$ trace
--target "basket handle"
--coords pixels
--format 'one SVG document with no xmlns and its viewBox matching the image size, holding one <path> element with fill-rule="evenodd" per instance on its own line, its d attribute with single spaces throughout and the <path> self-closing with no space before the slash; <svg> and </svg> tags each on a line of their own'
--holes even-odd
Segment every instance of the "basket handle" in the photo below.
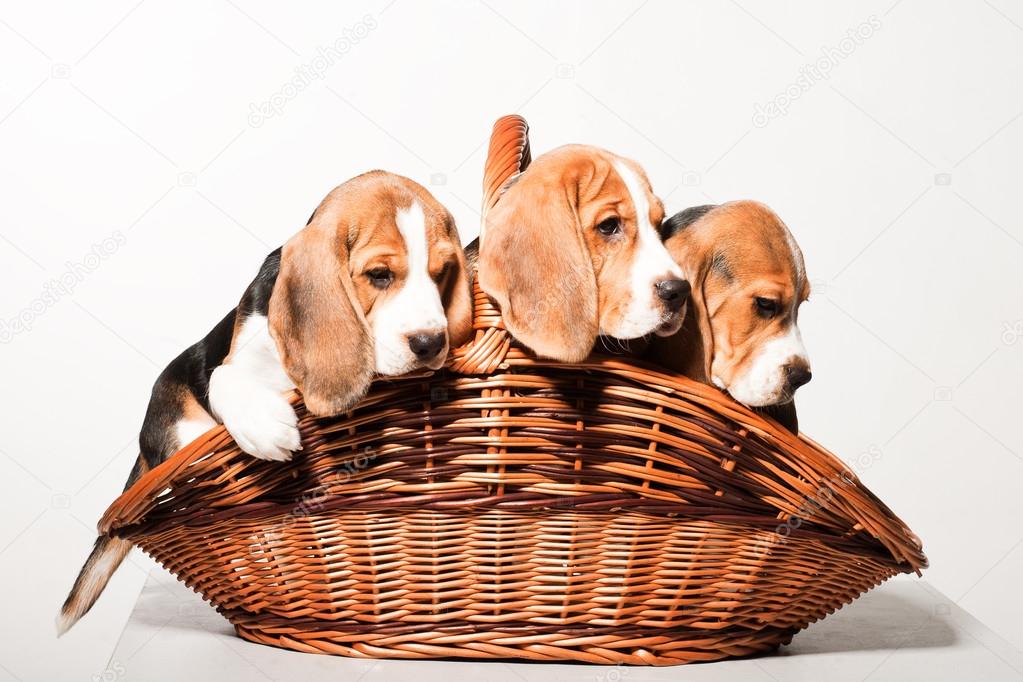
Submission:
<svg viewBox="0 0 1023 682">
<path fill-rule="evenodd" d="M 532 162 L 528 133 L 528 125 L 522 116 L 512 114 L 498 118 L 492 129 L 484 171 L 479 244 L 483 242 L 486 230 L 488 213 L 497 203 L 509 185 Z M 452 371 L 465 374 L 490 373 L 502 367 L 511 345 L 511 336 L 504 327 L 500 312 L 495 303 L 480 287 L 477 276 L 472 284 L 474 338 L 462 346 L 453 350 L 450 356 L 448 366 Z"/>
<path fill-rule="evenodd" d="M 483 181 L 483 193 L 480 230 L 480 243 L 483 241 L 487 225 L 487 215 L 507 188 L 509 183 L 531 163 L 531 154 L 528 135 L 529 128 L 524 118 L 516 114 L 500 117 L 494 124 L 490 139 L 487 159 L 485 165 Z"/>
</svg>

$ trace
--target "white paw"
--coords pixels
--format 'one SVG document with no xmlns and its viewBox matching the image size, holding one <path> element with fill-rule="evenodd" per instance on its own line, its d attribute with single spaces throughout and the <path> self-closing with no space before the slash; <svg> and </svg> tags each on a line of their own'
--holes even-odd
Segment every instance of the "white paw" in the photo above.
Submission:
<svg viewBox="0 0 1023 682">
<path fill-rule="evenodd" d="M 291 459 L 293 451 L 301 449 L 300 435 L 297 426 L 297 417 L 291 405 L 279 394 L 264 389 L 247 397 L 244 404 L 238 406 L 237 411 L 225 418 L 224 425 L 243 451 L 260 459 L 278 461 L 286 461 Z"/>
<path fill-rule="evenodd" d="M 247 375 L 232 371 L 236 369 L 226 365 L 217 368 L 210 377 L 210 404 L 214 412 L 243 451 L 260 459 L 276 461 L 286 461 L 291 459 L 293 451 L 302 449 L 295 411 L 282 394 L 252 381 Z"/>
</svg>

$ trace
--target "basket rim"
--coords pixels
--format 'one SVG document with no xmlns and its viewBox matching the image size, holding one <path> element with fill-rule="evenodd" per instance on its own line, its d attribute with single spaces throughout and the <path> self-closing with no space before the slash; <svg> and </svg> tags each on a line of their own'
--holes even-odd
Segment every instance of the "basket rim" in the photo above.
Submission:
<svg viewBox="0 0 1023 682">
<path fill-rule="evenodd" d="M 828 474 L 811 483 L 822 485 L 841 477 L 845 485 L 828 485 L 835 497 L 845 502 L 837 513 L 854 526 L 860 527 L 882 544 L 896 563 L 917 574 L 928 565 L 920 540 L 897 515 L 860 481 L 859 477 L 831 452 L 803 433 L 793 434 L 770 417 L 762 415 L 735 401 L 721 390 L 668 371 L 650 362 L 596 354 L 579 363 L 564 363 L 533 358 L 515 343 L 498 370 L 484 375 L 474 374 L 483 378 L 513 373 L 516 368 L 569 370 L 583 372 L 604 372 L 615 375 L 641 373 L 645 390 L 662 392 L 669 398 L 683 398 L 696 403 L 739 425 L 741 430 L 766 440 L 809 471 Z M 232 438 L 223 425 L 216 425 L 163 462 L 143 475 L 108 507 L 98 525 L 99 534 L 111 534 L 141 522 L 156 505 L 162 493 L 188 477 L 189 467 L 224 448 L 236 447 Z M 466 375 L 450 367 L 458 359 L 450 359 L 444 369 L 404 375 L 401 379 L 428 379 L 449 371 L 454 377 Z M 289 402 L 298 409 L 303 406 L 300 393 L 296 390 L 289 393 Z M 831 471 L 819 472 L 820 466 L 811 464 L 811 459 L 826 462 Z M 849 514 L 850 510 L 861 511 L 865 508 L 875 510 L 877 515 Z M 374 387 L 388 384 L 393 378 L 385 377 L 374 380 Z M 232 458 L 253 459 L 239 450 Z M 351 417 L 349 413 L 333 418 L 341 421 Z M 275 462 L 267 462 L 268 466 L 281 465 Z"/>
</svg>

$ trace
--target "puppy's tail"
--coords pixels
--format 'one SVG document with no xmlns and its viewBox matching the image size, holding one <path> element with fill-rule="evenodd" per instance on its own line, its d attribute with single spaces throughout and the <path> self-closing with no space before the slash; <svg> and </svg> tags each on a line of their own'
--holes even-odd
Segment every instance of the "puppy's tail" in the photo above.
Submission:
<svg viewBox="0 0 1023 682">
<path fill-rule="evenodd" d="M 121 538 L 102 535 L 97 537 L 93 549 L 78 575 L 56 619 L 56 626 L 58 638 L 65 633 L 91 609 L 106 586 L 109 580 L 131 550 L 133 544 Z M 124 486 L 124 491 L 131 487 L 150 467 L 140 453 Z"/>
<path fill-rule="evenodd" d="M 103 535 L 97 538 L 93 550 L 81 570 L 56 619 L 56 625 L 58 637 L 64 634 L 83 616 L 90 610 L 106 586 L 110 578 L 130 551 L 132 546 L 128 540 Z"/>
</svg>

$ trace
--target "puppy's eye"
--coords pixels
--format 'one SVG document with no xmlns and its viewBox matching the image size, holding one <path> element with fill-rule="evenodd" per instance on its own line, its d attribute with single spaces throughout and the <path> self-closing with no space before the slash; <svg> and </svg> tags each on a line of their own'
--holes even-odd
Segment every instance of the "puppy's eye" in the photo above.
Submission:
<svg viewBox="0 0 1023 682">
<path fill-rule="evenodd" d="M 771 318 L 775 316 L 779 313 L 781 307 L 779 301 L 772 299 L 761 297 L 755 297 L 755 306 L 758 315 L 764 318 Z"/>
<path fill-rule="evenodd" d="M 365 275 L 373 286 L 379 289 L 386 289 L 392 282 L 394 278 L 393 272 L 384 266 L 383 268 L 376 268 L 366 271 Z"/>
<path fill-rule="evenodd" d="M 621 230 L 621 222 L 619 217 L 612 217 L 604 220 L 597 224 L 596 229 L 602 236 L 609 237 L 618 234 Z"/>
</svg>

